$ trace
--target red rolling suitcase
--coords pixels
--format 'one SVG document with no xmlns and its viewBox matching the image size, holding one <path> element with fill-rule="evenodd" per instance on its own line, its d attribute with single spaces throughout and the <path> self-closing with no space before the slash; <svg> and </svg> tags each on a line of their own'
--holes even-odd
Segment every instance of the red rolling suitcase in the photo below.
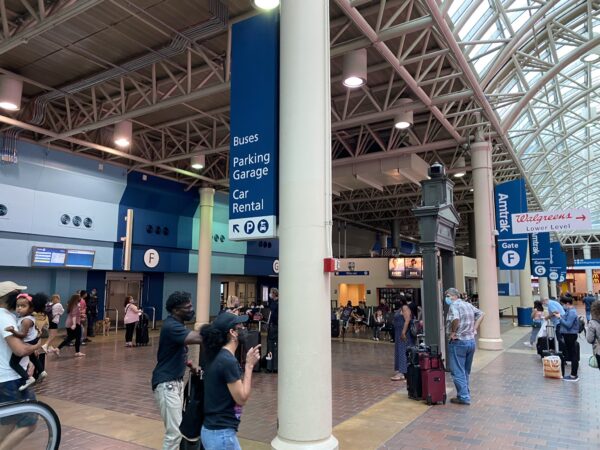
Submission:
<svg viewBox="0 0 600 450">
<path fill-rule="evenodd" d="M 440 403 L 445 404 L 447 400 L 445 378 L 445 374 L 442 357 L 439 353 L 435 352 L 419 353 L 419 366 L 421 371 L 422 393 L 422 398 L 426 401 L 428 405 Z"/>
</svg>

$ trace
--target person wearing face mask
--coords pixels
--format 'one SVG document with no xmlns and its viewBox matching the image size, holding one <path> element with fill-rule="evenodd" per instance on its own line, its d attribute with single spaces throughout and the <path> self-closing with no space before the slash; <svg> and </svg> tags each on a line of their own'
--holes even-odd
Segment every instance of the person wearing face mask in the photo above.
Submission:
<svg viewBox="0 0 600 450">
<path fill-rule="evenodd" d="M 245 342 L 248 335 L 248 331 L 244 324 L 248 319 L 247 315 L 237 315 L 227 312 L 218 315 L 212 324 L 203 325 L 200 332 L 203 340 L 204 393 L 204 421 L 202 426 L 201 435 L 202 444 L 206 450 L 237 450 L 241 449 L 236 433 L 238 429 L 242 412 L 242 408 L 248 400 L 251 392 L 251 384 L 253 369 L 260 359 L 260 345 L 250 348 L 247 353 L 242 378 L 242 370 L 235 356 L 237 347 Z"/>
<path fill-rule="evenodd" d="M 152 375 L 152 387 L 155 399 L 165 426 L 165 432 L 162 450 L 178 450 L 182 436 L 179 430 L 179 426 L 182 420 L 182 413 L 184 394 L 184 388 L 183 377 L 186 369 L 188 345 L 201 344 L 202 338 L 199 332 L 190 330 L 185 327 L 184 322 L 192 320 L 195 313 L 192 307 L 191 295 L 189 293 L 176 291 L 169 296 L 166 302 L 166 309 L 169 315 L 163 322 L 160 334 L 157 356 L 157 364 Z M 191 370 L 198 371 L 197 367 Z"/>
<path fill-rule="evenodd" d="M 446 320 L 446 328 L 448 336 L 448 359 L 452 376 L 456 389 L 457 397 L 451 399 L 451 403 L 465 405 L 469 405 L 471 401 L 469 382 L 471 368 L 476 347 L 475 334 L 485 314 L 471 304 L 464 301 L 460 298 L 460 292 L 454 288 L 449 288 L 446 292 L 445 301 L 449 308 Z"/>
</svg>

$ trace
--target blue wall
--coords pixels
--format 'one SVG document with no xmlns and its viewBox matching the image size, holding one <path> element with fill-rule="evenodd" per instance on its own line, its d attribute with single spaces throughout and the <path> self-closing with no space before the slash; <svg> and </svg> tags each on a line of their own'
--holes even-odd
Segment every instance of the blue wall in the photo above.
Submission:
<svg viewBox="0 0 600 450">
<path fill-rule="evenodd" d="M 195 295 L 198 254 L 199 196 L 197 188 L 186 191 L 186 185 L 135 172 L 128 174 L 125 169 L 105 163 L 100 167 L 97 161 L 69 153 L 51 150 L 29 143 L 17 142 L 18 164 L 0 164 L 0 203 L 7 207 L 8 213 L 0 218 L 0 280 L 12 280 L 28 285 L 30 292 L 60 293 L 64 304 L 75 290 L 96 288 L 103 311 L 106 272 L 122 270 L 122 238 L 125 234 L 125 215 L 128 208 L 134 209 L 132 272 L 144 272 L 144 304 L 156 307 L 158 320 L 164 317 L 164 303 L 169 293 L 175 290 L 185 290 Z M 272 265 L 279 251 L 277 240 L 250 242 L 236 242 L 228 240 L 228 197 L 226 193 L 216 192 L 212 229 L 212 274 L 273 276 Z M 33 246 L 95 250 L 94 270 L 43 269 L 31 268 L 31 250 Z M 160 257 L 159 265 L 152 269 L 145 266 L 142 256 L 149 247 L 158 250 Z M 218 312 L 220 282 L 211 282 L 211 315 Z M 75 227 L 74 216 L 81 217 L 81 223 Z M 85 218 L 91 219 L 88 226 L 82 225 Z M 63 222 L 65 214 L 69 220 Z"/>
</svg>

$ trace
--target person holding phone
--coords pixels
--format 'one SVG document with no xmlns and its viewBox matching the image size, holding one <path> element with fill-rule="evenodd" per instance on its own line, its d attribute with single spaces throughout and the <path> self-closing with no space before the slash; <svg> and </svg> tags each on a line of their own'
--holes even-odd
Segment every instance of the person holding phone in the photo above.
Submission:
<svg viewBox="0 0 600 450">
<path fill-rule="evenodd" d="M 206 450 L 237 450 L 241 449 L 236 433 L 241 419 L 242 409 L 250 397 L 253 368 L 258 362 L 260 358 L 260 345 L 250 348 L 247 353 L 243 371 L 234 355 L 239 344 L 244 343 L 248 335 L 248 331 L 245 325 L 248 319 L 248 315 L 236 315 L 225 311 L 215 319 L 212 324 L 206 324 L 200 329 L 203 345 L 203 361 L 205 390 L 204 405 L 204 411 L 205 417 L 201 432 L 202 444 Z"/>
</svg>

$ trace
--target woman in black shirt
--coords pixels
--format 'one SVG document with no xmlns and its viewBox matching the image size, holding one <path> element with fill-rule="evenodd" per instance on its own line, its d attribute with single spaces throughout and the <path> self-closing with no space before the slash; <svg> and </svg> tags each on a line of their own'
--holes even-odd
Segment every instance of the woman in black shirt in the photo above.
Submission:
<svg viewBox="0 0 600 450">
<path fill-rule="evenodd" d="M 247 336 L 247 330 L 244 324 L 248 319 L 247 315 L 237 315 L 226 312 L 219 315 L 212 324 L 204 325 L 200 332 L 203 339 L 204 361 L 204 382 L 205 386 L 204 409 L 205 417 L 201 433 L 202 444 L 206 450 L 236 450 L 241 449 L 236 434 L 239 425 L 243 407 L 249 398 L 251 389 L 252 370 L 260 358 L 259 346 L 250 348 L 246 356 L 246 362 L 242 379 L 242 370 L 234 355 L 239 343 L 244 341 Z"/>
</svg>

